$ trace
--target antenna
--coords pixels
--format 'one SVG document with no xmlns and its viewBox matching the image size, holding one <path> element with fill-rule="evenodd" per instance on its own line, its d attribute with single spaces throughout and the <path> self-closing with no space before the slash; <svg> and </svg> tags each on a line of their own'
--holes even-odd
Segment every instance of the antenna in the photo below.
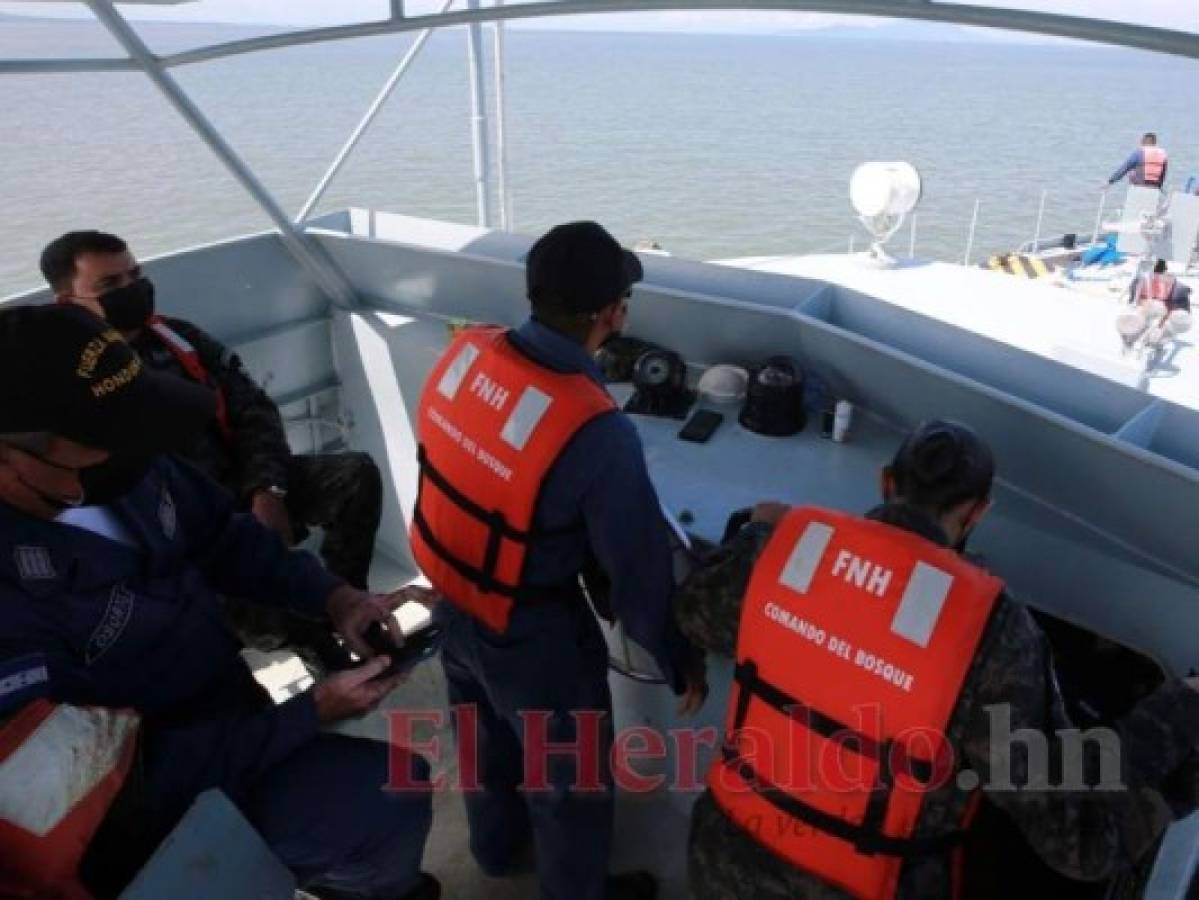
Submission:
<svg viewBox="0 0 1199 900">
<path fill-rule="evenodd" d="M 859 220 L 873 238 L 869 255 L 872 260 L 882 266 L 893 265 L 895 260 L 886 253 L 883 246 L 901 226 L 906 215 L 916 207 L 922 195 L 922 179 L 916 168 L 908 162 L 868 162 L 858 166 L 852 176 L 849 188 L 850 201 L 858 215 Z"/>
</svg>

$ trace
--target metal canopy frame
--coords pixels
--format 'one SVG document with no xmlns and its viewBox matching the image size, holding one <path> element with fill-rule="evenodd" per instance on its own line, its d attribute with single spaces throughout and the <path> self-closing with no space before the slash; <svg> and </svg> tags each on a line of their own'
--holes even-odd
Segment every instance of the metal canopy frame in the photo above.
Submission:
<svg viewBox="0 0 1199 900">
<path fill-rule="evenodd" d="M 980 27 L 1081 40 L 1199 59 L 1199 34 L 1122 22 L 1041 12 L 928 0 L 701 0 L 539 0 L 535 2 L 453 10 L 410 16 L 405 14 L 403 0 L 391 0 L 391 17 L 380 21 L 298 30 L 200 47 L 154 58 L 165 69 L 248 53 L 299 45 L 517 19 L 632 12 L 750 10 L 782 12 L 791 11 L 918 20 Z M 0 73 L 17 73 L 139 70 L 140 66 L 132 59 L 95 58 L 91 59 L 50 59 L 0 60 Z"/>
<path fill-rule="evenodd" d="M 380 21 L 294 31 L 210 45 L 171 54 L 155 55 L 111 0 L 80 0 L 126 51 L 127 58 L 37 59 L 0 59 L 0 74 L 143 72 L 276 226 L 288 251 L 334 304 L 349 308 L 358 303 L 347 279 L 317 246 L 306 239 L 303 223 L 436 28 L 467 26 L 471 92 L 474 169 L 479 225 L 495 227 L 481 25 L 495 22 L 496 136 L 500 186 L 499 227 L 512 228 L 505 142 L 503 24 L 510 20 L 626 12 L 748 10 L 810 12 L 918 20 L 983 27 L 1075 39 L 1199 59 L 1199 34 L 1098 19 L 932 0 L 614 0 L 546 0 L 506 6 L 503 0 L 484 7 L 481 0 L 466 0 L 465 8 L 453 9 L 454 0 L 446 0 L 439 12 L 407 16 L 404 0 L 390 0 L 390 17 Z M 420 32 L 293 220 L 173 77 L 169 69 L 260 51 L 339 40 Z M 187 2 L 183 0 L 127 0 L 142 4 Z"/>
</svg>

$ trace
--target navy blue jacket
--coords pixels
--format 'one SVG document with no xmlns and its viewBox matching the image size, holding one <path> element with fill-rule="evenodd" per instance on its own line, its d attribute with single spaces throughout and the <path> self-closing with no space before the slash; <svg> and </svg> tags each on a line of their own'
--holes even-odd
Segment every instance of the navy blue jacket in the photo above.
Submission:
<svg viewBox="0 0 1199 900">
<path fill-rule="evenodd" d="M 585 528 L 535 542 L 529 550 L 521 583 L 533 585 L 552 585 L 572 581 L 584 567 L 589 548 L 611 581 L 610 607 L 630 638 L 649 651 L 677 693 L 683 690 L 682 672 L 692 651 L 675 624 L 672 611 L 674 584 L 671 551 L 659 501 L 647 471 L 642 444 L 633 422 L 622 413 L 614 412 L 594 418 L 577 432 L 546 475 L 534 514 L 535 530 L 568 529 L 582 520 Z M 510 334 L 513 345 L 538 363 L 556 371 L 584 374 L 603 385 L 603 378 L 593 359 L 580 344 L 531 319 Z"/>
<path fill-rule="evenodd" d="M 218 605 L 218 594 L 246 597 L 323 616 L 328 594 L 341 583 L 310 554 L 286 549 L 280 539 L 247 514 L 235 514 L 232 496 L 189 465 L 161 457 L 139 486 L 110 508 L 142 546 L 138 550 L 70 525 L 34 519 L 0 504 L 0 672 L 17 665 L 40 667 L 49 678 L 40 687 L 52 699 L 70 703 L 134 708 L 145 715 L 146 737 L 152 747 L 155 732 L 173 732 L 188 748 L 189 759 L 176 761 L 182 783 L 219 769 L 218 781 L 235 791 L 317 733 L 318 722 L 310 693 L 302 694 L 277 707 L 263 702 L 239 653 L 240 643 L 224 623 Z"/>
<path fill-rule="evenodd" d="M 1144 149 L 1138 146 L 1111 176 L 1108 181 L 1109 184 L 1114 184 L 1130 173 L 1133 173 L 1132 184 L 1145 186 L 1144 167 Z M 1168 170 L 1168 159 L 1162 169 L 1160 184 L 1164 184 Z M 1160 186 L 1154 183 L 1153 187 Z"/>
</svg>

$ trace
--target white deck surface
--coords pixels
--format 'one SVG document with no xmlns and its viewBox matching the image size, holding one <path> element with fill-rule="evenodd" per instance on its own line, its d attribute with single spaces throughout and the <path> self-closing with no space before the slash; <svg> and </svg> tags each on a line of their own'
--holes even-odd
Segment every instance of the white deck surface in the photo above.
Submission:
<svg viewBox="0 0 1199 900">
<path fill-rule="evenodd" d="M 1060 277 L 1032 280 L 978 268 L 945 263 L 901 260 L 895 268 L 877 268 L 865 254 L 741 258 L 719 261 L 722 265 L 816 279 L 844 287 L 1018 348 L 1080 368 L 1193 409 L 1199 409 L 1199 329 L 1167 345 L 1161 363 L 1146 376 L 1144 359 L 1123 355 L 1114 322 L 1126 299 L 1128 274 L 1106 283 L 1092 282 L 1069 285 Z M 1199 298 L 1199 280 L 1183 278 L 1195 291 Z"/>
</svg>

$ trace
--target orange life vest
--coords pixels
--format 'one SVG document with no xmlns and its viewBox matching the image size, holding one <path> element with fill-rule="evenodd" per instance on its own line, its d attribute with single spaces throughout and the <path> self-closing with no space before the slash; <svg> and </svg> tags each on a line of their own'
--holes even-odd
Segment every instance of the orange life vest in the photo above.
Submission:
<svg viewBox="0 0 1199 900">
<path fill-rule="evenodd" d="M 1138 294 L 1138 301 L 1160 301 L 1166 304 L 1172 296 L 1175 285 L 1175 279 L 1170 275 L 1154 273 L 1141 278 Z"/>
<path fill-rule="evenodd" d="M 217 424 L 223 438 L 227 442 L 233 441 L 226 399 L 223 390 L 211 376 L 195 348 L 183 337 L 166 323 L 161 316 L 153 315 L 147 324 L 148 328 L 173 355 L 185 372 L 194 380 L 214 390 L 216 395 L 216 414 Z"/>
<path fill-rule="evenodd" d="M 447 599 L 501 633 L 506 629 L 514 602 L 534 599 L 537 589 L 520 585 L 529 542 L 538 536 L 532 529 L 534 512 L 543 480 L 570 439 L 586 422 L 616 407 L 607 392 L 586 375 L 557 373 L 534 362 L 514 347 L 503 328 L 471 328 L 460 333 L 433 370 L 421 394 L 417 418 L 419 488 L 410 537 L 414 558 L 435 588 Z"/>
<path fill-rule="evenodd" d="M 905 858 L 950 850 L 964 831 L 917 838 L 913 836 L 927 791 L 952 776 L 952 751 L 943 737 L 1002 583 L 949 551 L 907 531 L 827 510 L 794 508 L 780 522 L 757 563 L 745 596 L 738 637 L 735 675 L 721 755 L 707 779 L 718 804 L 737 825 L 784 860 L 860 898 L 893 898 Z"/>
<path fill-rule="evenodd" d="M 1148 186 L 1161 187 L 1168 158 L 1167 152 L 1163 148 L 1156 146 L 1144 146 L 1142 150 L 1142 183 Z"/>
<path fill-rule="evenodd" d="M 24 707 L 0 728 L 0 895 L 7 897 L 64 900 L 82 900 L 91 896 L 77 879 L 77 869 L 90 841 L 122 785 L 133 759 L 139 718 L 133 711 L 57 705 L 41 698 Z"/>
</svg>

